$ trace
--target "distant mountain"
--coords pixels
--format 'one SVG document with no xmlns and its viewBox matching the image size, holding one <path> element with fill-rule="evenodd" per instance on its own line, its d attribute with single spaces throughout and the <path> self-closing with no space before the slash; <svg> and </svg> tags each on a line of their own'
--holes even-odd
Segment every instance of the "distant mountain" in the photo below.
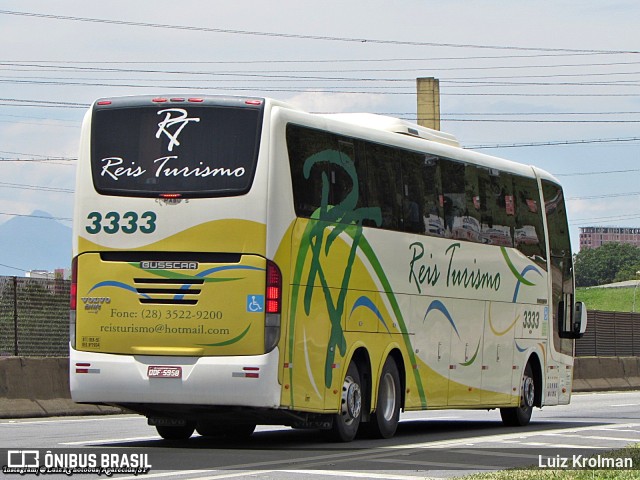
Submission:
<svg viewBox="0 0 640 480">
<path fill-rule="evenodd" d="M 24 276 L 27 270 L 45 270 L 52 271 L 58 268 L 71 268 L 71 251 L 72 229 L 56 221 L 49 213 L 41 211 L 34 211 L 31 216 L 15 217 L 0 226 L 0 275 L 19 276 Z M 16 267 L 25 271 L 18 270 L 9 267 Z"/>
</svg>

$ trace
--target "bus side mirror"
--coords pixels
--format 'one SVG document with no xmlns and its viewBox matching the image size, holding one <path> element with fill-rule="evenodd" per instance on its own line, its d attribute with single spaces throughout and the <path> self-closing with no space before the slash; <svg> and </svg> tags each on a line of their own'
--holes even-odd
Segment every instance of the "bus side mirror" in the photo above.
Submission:
<svg viewBox="0 0 640 480">
<path fill-rule="evenodd" d="M 574 321 L 574 334 L 577 336 L 574 338 L 581 338 L 584 334 L 586 330 L 587 324 L 587 310 L 586 306 L 584 302 L 575 302 Z"/>
<path fill-rule="evenodd" d="M 585 304 L 582 302 L 576 302 L 573 311 L 566 307 L 572 302 L 560 301 L 558 307 L 558 314 L 559 334 L 560 338 L 575 339 L 581 338 L 585 333 L 587 325 L 587 310 Z"/>
</svg>

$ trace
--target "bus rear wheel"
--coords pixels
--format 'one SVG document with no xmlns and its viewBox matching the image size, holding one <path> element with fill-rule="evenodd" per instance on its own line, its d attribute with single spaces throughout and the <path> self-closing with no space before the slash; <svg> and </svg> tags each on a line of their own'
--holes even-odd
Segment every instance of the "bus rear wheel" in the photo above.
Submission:
<svg viewBox="0 0 640 480">
<path fill-rule="evenodd" d="M 522 380 L 520 402 L 520 407 L 500 408 L 501 418 L 505 426 L 525 426 L 530 422 L 535 401 L 536 392 L 535 389 L 535 380 L 533 374 L 533 370 L 529 362 L 525 368 Z"/>
<path fill-rule="evenodd" d="M 390 438 L 395 434 L 399 421 L 399 417 L 401 405 L 401 386 L 399 372 L 395 361 L 392 357 L 388 357 L 383 367 L 380 378 L 378 389 L 377 406 L 375 412 L 373 412 L 368 428 L 371 435 L 380 438 Z"/>
<path fill-rule="evenodd" d="M 156 429 L 158 433 L 163 439 L 168 440 L 186 440 L 190 438 L 194 431 L 194 427 L 193 424 L 187 424 L 183 426 L 177 426 L 157 425 Z"/>
<path fill-rule="evenodd" d="M 342 385 L 340 412 L 334 415 L 332 428 L 330 431 L 330 438 L 335 441 L 348 442 L 354 439 L 358 431 L 362 415 L 362 388 L 360 376 L 356 364 L 352 361 L 349 366 Z"/>
</svg>

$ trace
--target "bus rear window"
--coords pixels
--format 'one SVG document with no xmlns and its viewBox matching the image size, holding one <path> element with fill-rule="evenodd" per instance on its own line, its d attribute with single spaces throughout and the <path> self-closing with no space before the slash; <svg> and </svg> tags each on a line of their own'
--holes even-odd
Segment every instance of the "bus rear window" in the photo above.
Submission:
<svg viewBox="0 0 640 480">
<path fill-rule="evenodd" d="M 263 107 L 216 106 L 181 104 L 127 105 L 123 107 L 114 104 L 106 107 L 94 106 L 92 121 L 92 175 L 95 188 L 100 193 L 110 195 L 153 197 L 165 194 L 174 194 L 186 197 L 228 196 L 244 194 L 250 189 L 257 160 Z"/>
</svg>

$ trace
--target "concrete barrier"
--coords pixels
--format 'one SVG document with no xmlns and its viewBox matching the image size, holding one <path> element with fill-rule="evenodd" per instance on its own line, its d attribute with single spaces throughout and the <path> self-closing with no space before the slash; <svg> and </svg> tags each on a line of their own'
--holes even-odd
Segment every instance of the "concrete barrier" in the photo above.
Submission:
<svg viewBox="0 0 640 480">
<path fill-rule="evenodd" d="M 599 391 L 632 390 L 640 389 L 640 357 L 576 357 L 574 367 L 574 379 L 573 390 L 578 392 L 583 391 Z"/>
<path fill-rule="evenodd" d="M 14 418 L 105 414 L 122 413 L 121 409 L 115 407 L 77 404 L 71 400 L 69 388 L 69 362 L 67 357 L 46 358 L 24 357 L 0 357 L 0 418 Z M 578 357 L 575 362 L 574 371 L 574 392 L 640 389 L 640 357 Z"/>
<path fill-rule="evenodd" d="M 121 409 L 105 406 L 75 404 L 71 399 L 69 387 L 69 361 L 67 357 L 45 358 L 19 357 L 0 357 L 0 418 L 13 418 L 80 415 L 114 413 L 120 413 Z"/>
</svg>

